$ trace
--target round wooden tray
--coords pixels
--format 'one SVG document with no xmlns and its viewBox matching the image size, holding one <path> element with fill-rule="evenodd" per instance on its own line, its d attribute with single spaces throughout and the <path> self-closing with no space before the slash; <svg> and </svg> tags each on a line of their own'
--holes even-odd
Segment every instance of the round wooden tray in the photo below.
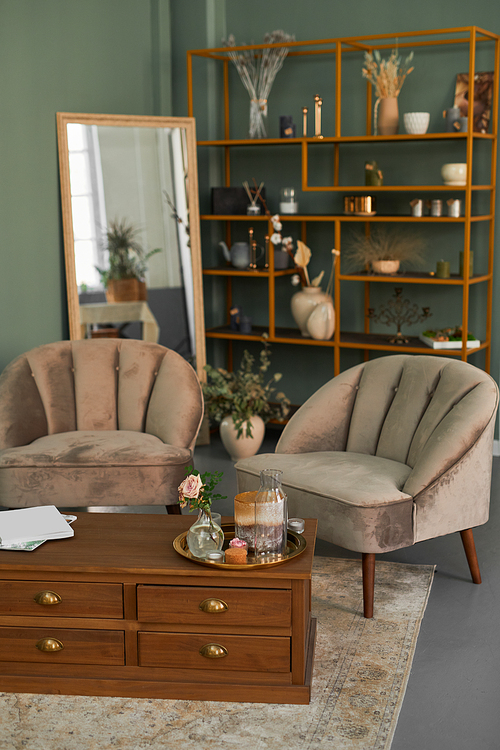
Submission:
<svg viewBox="0 0 500 750">
<path fill-rule="evenodd" d="M 248 570 L 275 565 L 282 564 L 302 553 L 305 549 L 307 545 L 306 541 L 302 535 L 288 529 L 287 536 L 287 546 L 285 554 L 274 559 L 265 557 L 261 558 L 257 558 L 250 554 L 247 556 L 247 564 L 243 565 L 213 562 L 205 559 L 194 556 L 190 551 L 187 545 L 187 531 L 176 537 L 173 543 L 174 549 L 182 556 L 198 564 L 228 570 Z M 229 541 L 235 537 L 234 523 L 222 524 L 222 529 L 224 533 L 224 539 L 223 550 L 227 549 Z"/>
</svg>

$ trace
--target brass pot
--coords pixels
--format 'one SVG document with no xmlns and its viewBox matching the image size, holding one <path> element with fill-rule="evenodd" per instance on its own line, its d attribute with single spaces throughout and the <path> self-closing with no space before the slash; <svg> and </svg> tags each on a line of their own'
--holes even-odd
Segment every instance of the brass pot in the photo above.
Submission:
<svg viewBox="0 0 500 750">
<path fill-rule="evenodd" d="M 372 215 L 376 213 L 376 200 L 375 196 L 367 195 L 358 195 L 354 196 L 344 196 L 344 214 L 363 215 Z"/>
</svg>

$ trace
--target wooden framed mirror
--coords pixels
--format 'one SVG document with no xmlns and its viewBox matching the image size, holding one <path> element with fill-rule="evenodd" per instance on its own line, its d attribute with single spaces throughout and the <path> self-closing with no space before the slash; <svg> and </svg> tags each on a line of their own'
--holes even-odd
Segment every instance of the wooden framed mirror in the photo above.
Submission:
<svg viewBox="0 0 500 750">
<path fill-rule="evenodd" d="M 192 363 L 200 379 L 204 381 L 205 345 L 195 126 L 194 118 L 65 113 L 57 114 L 57 126 L 70 338 L 117 336 L 155 341 L 178 352 Z M 129 231 L 146 255 L 154 251 L 147 260 L 139 293 L 127 291 L 124 297 L 113 297 L 106 273 L 109 268 L 109 232 L 117 229 Z"/>
</svg>

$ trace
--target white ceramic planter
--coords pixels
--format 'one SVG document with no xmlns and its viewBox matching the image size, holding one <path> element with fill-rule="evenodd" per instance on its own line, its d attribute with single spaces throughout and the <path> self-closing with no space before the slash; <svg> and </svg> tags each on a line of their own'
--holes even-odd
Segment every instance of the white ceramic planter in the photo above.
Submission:
<svg viewBox="0 0 500 750">
<path fill-rule="evenodd" d="M 331 298 L 323 292 L 320 287 L 304 287 L 301 291 L 296 292 L 291 299 L 291 311 L 295 321 L 300 329 L 302 336 L 309 338 L 310 334 L 307 328 L 307 321 L 314 308 L 321 303 L 326 302 Z"/>
<path fill-rule="evenodd" d="M 425 134 L 428 128 L 430 119 L 430 112 L 410 112 L 403 115 L 405 128 L 408 134 Z"/>
<path fill-rule="evenodd" d="M 237 438 L 237 432 L 231 415 L 228 415 L 221 421 L 219 429 L 221 440 L 225 448 L 233 461 L 252 456 L 257 453 L 262 443 L 265 432 L 265 424 L 260 416 L 255 415 L 250 418 L 250 422 L 252 426 L 252 438 L 246 437 L 246 424 L 244 424 L 242 437 Z"/>
<path fill-rule="evenodd" d="M 467 163 L 447 163 L 442 166 L 441 171 L 442 178 L 445 185 L 454 186 L 462 186 L 466 185 L 467 173 Z"/>
<path fill-rule="evenodd" d="M 330 340 L 335 330 L 335 312 L 332 298 L 330 297 L 325 300 L 314 307 L 306 322 L 307 331 L 312 338 L 316 340 Z"/>
<path fill-rule="evenodd" d="M 399 269 L 400 265 L 400 260 L 378 260 L 371 263 L 373 272 L 375 273 L 388 275 L 397 273 Z"/>
</svg>

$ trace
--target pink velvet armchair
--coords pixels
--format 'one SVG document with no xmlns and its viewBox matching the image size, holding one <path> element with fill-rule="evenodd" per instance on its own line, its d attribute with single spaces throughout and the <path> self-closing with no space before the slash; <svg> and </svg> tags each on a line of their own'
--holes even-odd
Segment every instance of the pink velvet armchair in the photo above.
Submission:
<svg viewBox="0 0 500 750">
<path fill-rule="evenodd" d="M 193 463 L 193 449 L 203 414 L 203 399 L 200 385 L 194 369 L 178 354 L 157 344 L 134 340 L 101 340 L 65 341 L 41 346 L 23 354 L 6 367 L 0 378 L 0 505 L 12 508 L 49 504 L 59 506 L 166 505 L 168 511 L 178 512 L 177 487 L 185 476 L 185 468 Z"/>
<path fill-rule="evenodd" d="M 454 532 L 460 532 L 474 583 L 481 582 L 472 529 L 488 520 L 489 510 L 493 433 L 498 404 L 498 387 L 490 376 L 468 363 L 435 356 L 393 355 L 367 362 L 345 371 L 325 385 L 298 410 L 285 428 L 274 454 L 263 454 L 240 460 L 236 465 L 239 492 L 258 489 L 260 469 L 266 468 L 281 469 L 291 515 L 318 518 L 318 537 L 362 554 L 364 613 L 367 618 L 373 616 L 375 554 L 391 551 Z"/>
</svg>

